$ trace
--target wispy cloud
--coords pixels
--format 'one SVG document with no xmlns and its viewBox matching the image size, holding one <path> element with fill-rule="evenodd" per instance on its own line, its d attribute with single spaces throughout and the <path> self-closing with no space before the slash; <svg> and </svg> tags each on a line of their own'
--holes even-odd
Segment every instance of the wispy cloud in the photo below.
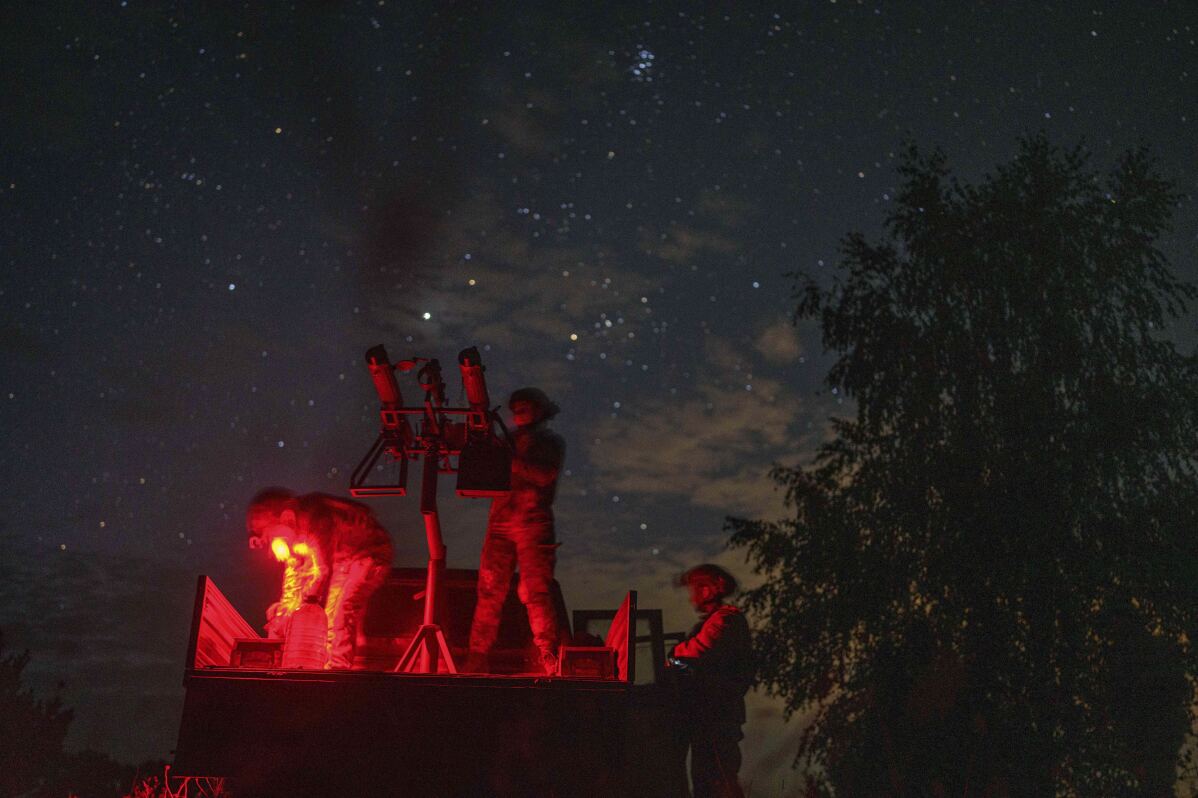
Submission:
<svg viewBox="0 0 1198 798">
<path fill-rule="evenodd" d="M 514 219 L 522 209 L 503 207 L 493 195 L 481 194 L 460 203 L 447 223 L 439 247 L 442 257 L 436 271 L 417 275 L 400 290 L 375 299 L 374 314 L 381 324 L 402 326 L 424 340 L 433 341 L 462 337 L 512 349 L 558 340 L 564 349 L 574 343 L 583 346 L 590 330 L 605 317 L 628 317 L 630 321 L 645 315 L 641 299 L 661 284 L 601 250 L 581 244 L 532 241 Z M 544 211 L 546 225 L 570 226 L 569 214 L 558 208 Z M 581 343 L 569 340 L 572 332 L 579 334 Z M 491 236 L 478 236 L 478 230 L 492 230 Z"/>
<path fill-rule="evenodd" d="M 797 332 L 793 324 L 786 320 L 780 320 L 765 327 L 759 334 L 755 342 L 755 350 L 769 362 L 777 364 L 786 364 L 795 361 L 804 352 Z"/>
<path fill-rule="evenodd" d="M 601 422 L 589 455 L 599 472 L 599 482 L 606 490 L 685 498 L 694 504 L 739 514 L 772 516 L 782 510 L 782 496 L 767 475 L 774 462 L 793 462 L 809 452 L 812 443 L 802 424 L 812 414 L 804 399 L 782 381 L 758 375 L 755 358 L 712 336 L 706 348 L 706 362 L 687 391 L 630 408 L 628 414 Z"/>
<path fill-rule="evenodd" d="M 673 226 L 656 240 L 646 237 L 642 244 L 644 248 L 663 260 L 674 263 L 689 263 L 700 255 L 710 253 L 726 256 L 736 252 L 740 247 L 739 241 L 720 233 L 687 226 Z"/>
</svg>

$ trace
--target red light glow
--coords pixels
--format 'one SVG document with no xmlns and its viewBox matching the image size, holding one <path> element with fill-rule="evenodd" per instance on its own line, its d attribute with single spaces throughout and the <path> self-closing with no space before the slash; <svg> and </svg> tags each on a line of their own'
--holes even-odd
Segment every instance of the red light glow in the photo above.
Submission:
<svg viewBox="0 0 1198 798">
<path fill-rule="evenodd" d="M 306 598 L 314 594 L 321 582 L 324 569 L 320 561 L 318 548 L 302 540 L 290 545 L 285 537 L 277 536 L 272 539 L 270 544 L 271 550 L 276 559 L 285 564 L 282 592 L 279 602 L 278 613 L 283 616 L 288 616 L 300 608 Z"/>
<path fill-rule="evenodd" d="M 280 537 L 274 537 L 271 542 L 271 550 L 278 561 L 285 562 L 289 559 L 290 555 L 289 547 L 287 541 Z"/>
</svg>

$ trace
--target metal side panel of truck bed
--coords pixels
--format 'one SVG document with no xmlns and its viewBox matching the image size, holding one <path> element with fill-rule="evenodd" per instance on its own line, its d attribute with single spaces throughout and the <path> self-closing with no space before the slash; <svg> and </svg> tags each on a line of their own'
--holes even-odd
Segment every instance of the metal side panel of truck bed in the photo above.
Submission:
<svg viewBox="0 0 1198 798">
<path fill-rule="evenodd" d="M 254 632 L 208 578 L 200 577 L 185 682 L 186 694 L 173 770 L 176 775 L 225 776 L 232 798 L 312 795 L 503 796 L 685 796 L 684 754 L 675 736 L 673 693 L 666 686 L 621 680 L 502 675 L 406 674 L 381 670 L 311 671 L 229 666 L 234 640 Z"/>
</svg>

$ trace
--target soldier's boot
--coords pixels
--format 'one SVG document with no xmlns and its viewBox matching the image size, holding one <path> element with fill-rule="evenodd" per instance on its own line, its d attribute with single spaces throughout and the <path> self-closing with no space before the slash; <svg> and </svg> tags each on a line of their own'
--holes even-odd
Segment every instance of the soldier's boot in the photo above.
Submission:
<svg viewBox="0 0 1198 798">
<path fill-rule="evenodd" d="M 475 674 L 482 674 L 489 673 L 489 658 L 486 653 L 474 651 L 470 651 L 464 664 L 460 669 L 460 673 Z"/>
<path fill-rule="evenodd" d="M 543 671 L 545 675 L 553 676 L 558 674 L 559 662 L 557 652 L 551 649 L 542 649 L 540 652 L 540 658 Z"/>
</svg>

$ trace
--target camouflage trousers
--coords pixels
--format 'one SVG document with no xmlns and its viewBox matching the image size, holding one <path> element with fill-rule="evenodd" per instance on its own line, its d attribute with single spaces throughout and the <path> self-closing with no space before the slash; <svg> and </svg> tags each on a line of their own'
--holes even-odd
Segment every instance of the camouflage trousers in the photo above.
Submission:
<svg viewBox="0 0 1198 798">
<path fill-rule="evenodd" d="M 519 568 L 518 594 L 527 611 L 534 641 L 544 660 L 556 662 L 560 633 L 551 593 L 557 547 L 552 520 L 539 523 L 521 523 L 493 522 L 489 524 L 483 546 L 478 578 L 477 600 L 471 631 L 469 648 L 472 655 L 486 655 L 492 648 L 496 640 L 501 616 L 513 572 Z"/>
<path fill-rule="evenodd" d="M 327 660 L 326 669 L 348 669 L 352 667 L 357 628 L 365 611 L 366 603 L 371 595 L 385 580 L 390 570 L 390 566 L 368 557 L 337 562 L 333 564 L 325 607 L 328 620 Z"/>
</svg>

